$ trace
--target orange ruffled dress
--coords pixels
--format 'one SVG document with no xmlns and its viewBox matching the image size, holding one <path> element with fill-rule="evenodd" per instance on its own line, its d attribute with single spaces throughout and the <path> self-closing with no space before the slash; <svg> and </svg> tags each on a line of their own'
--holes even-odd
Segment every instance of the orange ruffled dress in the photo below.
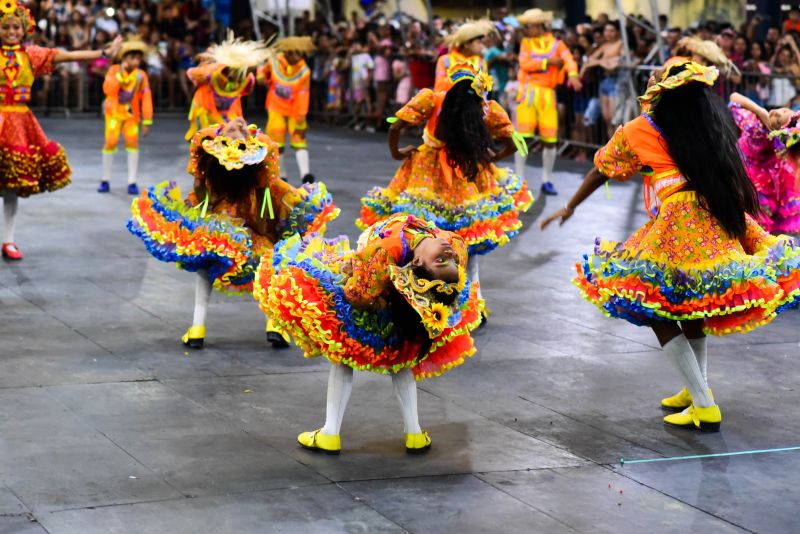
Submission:
<svg viewBox="0 0 800 534">
<path fill-rule="evenodd" d="M 210 193 L 205 215 L 201 206 L 209 187 L 197 168 L 197 160 L 203 139 L 217 137 L 221 127 L 213 126 L 200 131 L 193 137 L 188 172 L 195 177 L 194 191 L 184 200 L 175 182 L 163 182 L 150 188 L 132 202 L 132 218 L 127 222 L 129 231 L 142 239 L 147 249 L 158 260 L 177 263 L 180 268 L 193 272 L 206 268 L 216 289 L 230 293 L 251 292 L 256 269 L 262 256 L 271 254 L 274 243 L 295 234 L 306 234 L 325 231 L 326 223 L 338 217 L 339 211 L 323 183 L 306 184 L 296 189 L 279 178 L 277 145 L 253 126 L 250 132 L 267 145 L 267 156 L 261 164 L 258 183 L 245 200 L 235 203 Z M 261 214 L 261 207 L 266 204 L 265 191 L 269 192 L 274 215 Z"/>
<path fill-rule="evenodd" d="M 470 332 L 480 325 L 481 303 L 477 296 L 477 287 L 466 281 L 453 306 L 457 311 L 449 314 L 430 339 L 430 349 L 421 355 L 423 340 L 400 340 L 386 309 L 386 296 L 394 290 L 390 269 L 409 262 L 409 252 L 425 236 L 443 236 L 448 238 L 458 255 L 462 271 L 467 259 L 466 247 L 462 239 L 413 216 L 400 215 L 374 225 L 361 235 L 357 251 L 352 251 L 345 235 L 335 239 L 324 239 L 316 234 L 303 238 L 296 236 L 276 244 L 273 256 L 262 259 L 255 281 L 254 295 L 263 310 L 280 330 L 291 335 L 307 357 L 324 356 L 333 363 L 341 363 L 356 369 L 386 374 L 410 367 L 417 379 L 437 376 L 458 365 L 475 352 Z"/>
<path fill-rule="evenodd" d="M 466 241 L 469 255 L 484 254 L 505 243 L 518 234 L 522 226 L 519 215 L 530 208 L 533 198 L 527 187 L 526 182 L 509 169 L 500 169 L 492 164 L 486 165 L 473 182 L 468 180 L 448 164 L 443 144 L 434 137 L 440 109 L 446 93 L 424 89 L 396 114 L 397 118 L 414 125 L 426 124 L 422 144 L 417 152 L 403 162 L 387 188 L 375 188 L 362 198 L 361 216 L 355 223 L 361 229 L 399 213 L 408 213 L 435 224 L 438 228 L 454 232 Z M 489 101 L 486 105 L 484 120 L 493 138 L 498 139 L 512 137 L 513 127 L 506 113 L 496 101 Z"/>
<path fill-rule="evenodd" d="M 54 69 L 53 58 L 59 52 L 55 49 L 18 45 L 14 46 L 3 46 L 0 58 L 0 190 L 11 190 L 24 197 L 65 187 L 70 183 L 71 172 L 64 149 L 57 143 L 48 139 L 28 106 L 31 98 L 31 88 L 36 77 L 51 73 Z"/>
<path fill-rule="evenodd" d="M 621 244 L 597 239 L 594 254 L 586 255 L 577 265 L 578 276 L 574 281 L 586 299 L 598 306 L 607 315 L 625 319 L 636 325 L 646 325 L 655 320 L 704 320 L 706 333 L 717 335 L 748 331 L 768 323 L 781 311 L 797 305 L 800 298 L 800 250 L 788 236 L 773 236 L 767 233 L 748 214 L 746 236 L 740 240 L 730 237 L 719 223 L 700 203 L 696 193 L 687 189 L 687 183 L 669 155 L 663 138 L 650 118 L 643 115 L 619 128 L 607 145 L 596 153 L 594 163 L 602 175 L 624 182 L 638 172 L 645 176 L 645 204 L 653 218 Z"/>
</svg>

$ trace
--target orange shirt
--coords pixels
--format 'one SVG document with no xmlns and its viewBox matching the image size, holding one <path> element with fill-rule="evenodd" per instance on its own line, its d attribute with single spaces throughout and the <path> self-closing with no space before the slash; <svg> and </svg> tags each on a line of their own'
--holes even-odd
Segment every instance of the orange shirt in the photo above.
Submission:
<svg viewBox="0 0 800 534">
<path fill-rule="evenodd" d="M 238 83 L 230 80 L 224 76 L 222 72 L 225 66 L 221 64 L 210 63 L 187 69 L 187 76 L 197 88 L 192 103 L 192 108 L 200 107 L 210 113 L 228 113 L 238 116 L 242 116 L 241 103 L 241 97 L 249 94 L 254 86 L 255 80 L 252 74 L 248 74 L 242 82 Z"/>
<path fill-rule="evenodd" d="M 141 120 L 144 125 L 152 125 L 153 111 L 152 97 L 147 74 L 142 69 L 136 69 L 130 73 L 125 73 L 118 64 L 111 66 L 105 77 L 103 85 L 103 91 L 106 96 L 104 104 L 104 112 L 107 117 L 114 117 L 120 120 L 131 118 L 137 123 Z"/>
<path fill-rule="evenodd" d="M 482 57 L 478 55 L 466 56 L 455 50 L 452 51 L 440 57 L 437 61 L 434 89 L 436 92 L 448 90 L 453 85 L 447 73 L 449 69 L 456 65 L 463 65 L 465 69 L 476 73 L 480 71 L 485 71 L 484 62 Z"/>
<path fill-rule="evenodd" d="M 569 76 L 578 76 L 578 69 L 577 64 L 566 45 L 561 41 L 555 38 L 552 33 L 546 33 L 539 37 L 531 38 L 526 36 L 522 41 L 519 56 L 519 69 L 518 78 L 520 86 L 520 91 L 526 91 L 529 85 L 554 89 L 558 84 L 563 83 L 565 70 Z M 563 67 L 556 67 L 550 64 L 549 59 L 557 56 L 563 60 Z"/>
<path fill-rule="evenodd" d="M 297 64 L 289 65 L 283 54 L 278 54 L 276 58 L 259 68 L 257 72 L 257 80 L 264 80 L 269 86 L 269 90 L 265 104 L 265 108 L 270 112 L 289 117 L 301 119 L 307 115 L 309 106 L 311 73 L 305 61 L 301 59 Z"/>
</svg>

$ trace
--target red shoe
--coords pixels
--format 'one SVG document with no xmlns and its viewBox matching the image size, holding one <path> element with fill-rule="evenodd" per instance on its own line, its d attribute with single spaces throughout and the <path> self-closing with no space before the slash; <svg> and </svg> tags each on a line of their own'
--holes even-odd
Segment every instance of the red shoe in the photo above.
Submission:
<svg viewBox="0 0 800 534">
<path fill-rule="evenodd" d="M 2 255 L 4 259 L 11 260 L 21 260 L 24 256 L 15 243 L 9 242 L 2 244 Z"/>
</svg>

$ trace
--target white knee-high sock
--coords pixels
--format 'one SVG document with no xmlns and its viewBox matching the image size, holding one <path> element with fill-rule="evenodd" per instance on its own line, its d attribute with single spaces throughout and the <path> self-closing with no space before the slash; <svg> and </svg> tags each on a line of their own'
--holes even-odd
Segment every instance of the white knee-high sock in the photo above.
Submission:
<svg viewBox="0 0 800 534">
<path fill-rule="evenodd" d="M 545 147 L 542 152 L 542 181 L 547 182 L 551 181 L 552 172 L 554 168 L 557 152 L 556 147 Z"/>
<path fill-rule="evenodd" d="M 704 380 L 708 383 L 707 368 L 707 336 L 702 336 L 704 337 L 693 339 L 688 339 L 689 344 L 691 347 L 696 359 Z"/>
<path fill-rule="evenodd" d="M 212 283 L 208 277 L 208 272 L 204 270 L 197 271 L 195 294 L 195 304 L 192 326 L 200 326 L 205 325 L 208 306 L 212 289 Z"/>
<path fill-rule="evenodd" d="M 515 172 L 521 179 L 525 180 L 525 171 L 526 161 L 527 157 L 523 155 L 516 151 L 514 155 L 515 168 Z"/>
<path fill-rule="evenodd" d="M 3 243 L 7 243 L 14 242 L 15 225 L 15 221 L 18 205 L 18 197 L 15 191 L 7 190 L 3 190 L 3 197 L 4 218 L 3 237 Z"/>
<path fill-rule="evenodd" d="M 283 152 L 279 152 L 279 173 L 281 177 L 287 177 L 286 172 L 285 151 L 281 151 Z"/>
<path fill-rule="evenodd" d="M 127 154 L 128 176 L 128 184 L 132 184 L 136 182 L 138 173 L 139 153 L 138 151 L 128 151 Z"/>
<path fill-rule="evenodd" d="M 344 413 L 352 390 L 353 376 L 353 369 L 347 365 L 341 364 L 333 364 L 329 373 L 326 408 L 326 420 L 325 424 L 321 430 L 322 433 L 328 435 L 339 435 Z"/>
<path fill-rule="evenodd" d="M 308 150 L 303 148 L 295 150 L 295 155 L 299 171 L 301 179 L 310 173 L 310 158 Z"/>
<path fill-rule="evenodd" d="M 113 162 L 114 153 L 108 153 L 104 152 L 102 155 L 102 180 L 105 181 L 110 182 L 111 178 Z"/>
<path fill-rule="evenodd" d="M 468 257 L 467 267 L 466 265 L 467 276 L 471 283 L 479 283 L 479 273 L 478 256 L 474 255 Z M 482 299 L 482 294 L 481 289 L 479 284 L 478 286 L 478 297 Z"/>
<path fill-rule="evenodd" d="M 408 434 L 422 433 L 419 423 L 417 405 L 417 388 L 415 379 L 411 369 L 406 368 L 392 375 L 392 382 L 402 410 L 404 425 L 404 432 Z"/>
<path fill-rule="evenodd" d="M 685 336 L 681 334 L 670 341 L 662 347 L 663 350 L 673 364 L 680 375 L 683 378 L 696 406 L 703 407 L 713 406 L 714 402 L 712 401 L 708 392 L 708 386 L 703 376 L 694 354 Z"/>
</svg>

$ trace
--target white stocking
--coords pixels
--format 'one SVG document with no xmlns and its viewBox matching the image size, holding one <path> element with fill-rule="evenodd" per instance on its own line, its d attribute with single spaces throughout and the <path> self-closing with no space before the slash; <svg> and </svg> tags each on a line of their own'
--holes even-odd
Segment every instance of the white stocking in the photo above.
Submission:
<svg viewBox="0 0 800 534">
<path fill-rule="evenodd" d="M 702 373 L 691 347 L 685 336 L 680 334 L 663 346 L 663 350 L 673 364 L 680 375 L 683 378 L 696 406 L 703 407 L 709 407 L 715 405 L 709 395 L 707 383 L 703 377 Z"/>
<path fill-rule="evenodd" d="M 332 364 L 331 370 L 329 374 L 327 394 L 326 413 L 326 422 L 320 433 L 327 435 L 339 435 L 344 413 L 352 390 L 353 376 L 353 369 L 343 364 Z"/>
<path fill-rule="evenodd" d="M 474 255 L 468 257 L 467 266 L 466 265 L 467 276 L 471 283 L 475 284 L 475 283 L 479 284 L 479 274 L 478 256 Z M 481 290 L 480 285 L 478 285 L 478 297 L 482 299 L 482 294 Z"/>
<path fill-rule="evenodd" d="M 18 204 L 18 197 L 15 191 L 8 190 L 4 190 L 3 193 L 4 219 L 4 224 L 3 243 L 13 243 L 14 241 L 15 220 Z"/>
<path fill-rule="evenodd" d="M 518 152 L 515 152 L 514 156 L 515 166 L 515 172 L 521 179 L 525 180 L 525 175 L 526 157 Z"/>
<path fill-rule="evenodd" d="M 208 277 L 208 272 L 205 270 L 199 270 L 197 274 L 195 293 L 195 304 L 192 326 L 205 326 L 208 306 L 212 289 L 212 284 Z"/>
<path fill-rule="evenodd" d="M 137 178 L 138 170 L 139 154 L 138 150 L 127 151 L 128 177 L 128 184 L 132 184 L 136 182 Z"/>
<path fill-rule="evenodd" d="M 704 337 L 693 339 L 688 339 L 688 340 L 696 359 L 704 380 L 708 383 L 707 368 L 707 336 L 702 336 Z"/>
<path fill-rule="evenodd" d="M 546 146 L 542 152 L 542 181 L 547 182 L 551 181 L 551 177 L 554 167 L 557 153 L 557 149 L 554 147 Z"/>
<path fill-rule="evenodd" d="M 308 149 L 303 148 L 295 150 L 295 155 L 301 179 L 310 173 L 310 159 Z"/>
<path fill-rule="evenodd" d="M 417 388 L 415 379 L 411 369 L 406 368 L 392 375 L 392 382 L 401 407 L 404 424 L 404 432 L 407 434 L 418 434 L 422 432 L 419 423 L 417 405 Z"/>
<path fill-rule="evenodd" d="M 282 178 L 287 176 L 286 174 L 285 151 L 281 151 L 280 153 L 279 151 L 279 174 Z"/>
<path fill-rule="evenodd" d="M 114 153 L 109 153 L 103 152 L 102 157 L 102 180 L 105 181 L 110 182 L 111 178 L 113 162 Z"/>
</svg>

